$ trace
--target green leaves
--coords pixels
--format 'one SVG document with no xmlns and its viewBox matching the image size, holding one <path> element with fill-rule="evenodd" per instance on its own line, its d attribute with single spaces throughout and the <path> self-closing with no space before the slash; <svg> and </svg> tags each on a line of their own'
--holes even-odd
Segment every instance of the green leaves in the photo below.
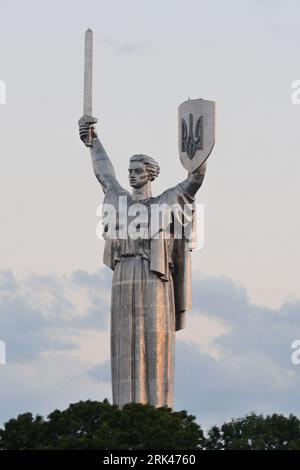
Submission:
<svg viewBox="0 0 300 470">
<path fill-rule="evenodd" d="M 18 416 L 18 419 L 11 419 L 5 426 L 4 430 L 0 430 L 0 449 L 10 450 L 15 449 L 23 450 L 27 449 L 29 450 L 39 448 L 39 447 L 43 441 L 43 434 L 45 423 L 44 418 L 38 415 L 34 418 L 31 413 L 26 413 Z"/>
<path fill-rule="evenodd" d="M 72 404 L 64 411 L 54 410 L 45 421 L 41 416 L 33 417 L 31 413 L 20 414 L 17 419 L 12 419 L 5 424 L 4 430 L 0 430 L 0 449 L 11 450 L 33 449 L 88 450 L 136 450 L 140 449 L 155 450 L 179 450 L 200 449 L 223 450 L 237 449 L 248 450 L 293 450 L 300 449 L 300 422 L 298 418 L 292 415 L 288 417 L 278 414 L 265 416 L 252 413 L 240 419 L 234 419 L 220 427 L 215 426 L 210 429 L 205 438 L 200 427 L 195 421 L 195 417 L 184 411 L 174 412 L 168 408 L 155 408 L 149 405 L 135 404 L 128 404 L 121 410 L 111 404 L 106 400 L 99 402 L 88 401 Z"/>
<path fill-rule="evenodd" d="M 114 449 L 189 449 L 202 448 L 204 441 L 203 433 L 199 425 L 195 423 L 193 416 L 188 416 L 185 411 L 175 412 L 167 408 L 155 408 L 149 405 L 135 404 L 128 404 L 121 410 L 111 404 L 106 400 L 103 402 L 89 401 L 72 404 L 64 411 L 56 410 L 49 415 L 47 421 L 39 417 L 34 419 L 30 413 L 23 415 L 6 423 L 4 431 L 0 431 L 0 449 L 76 449 L 80 450 L 89 449 L 109 450 Z"/>
<path fill-rule="evenodd" d="M 224 423 L 221 428 L 215 427 L 210 430 L 208 434 L 207 447 L 211 449 L 236 450 L 240 449 L 245 450 L 281 450 L 300 449 L 300 422 L 297 417 L 290 415 L 288 418 L 280 414 L 276 414 L 265 416 L 252 413 L 241 419 L 235 419 L 228 423 Z"/>
</svg>

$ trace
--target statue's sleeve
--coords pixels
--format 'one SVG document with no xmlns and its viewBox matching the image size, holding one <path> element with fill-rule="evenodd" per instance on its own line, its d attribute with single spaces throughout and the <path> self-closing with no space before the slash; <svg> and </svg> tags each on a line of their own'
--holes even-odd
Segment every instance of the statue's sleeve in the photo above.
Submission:
<svg viewBox="0 0 300 470">
<path fill-rule="evenodd" d="M 105 241 L 103 255 L 103 263 L 107 266 L 114 270 L 115 264 L 115 252 L 117 245 L 115 240 L 108 233 L 109 225 L 117 223 L 117 221 L 114 217 L 118 215 L 119 209 L 120 197 L 128 197 L 130 193 L 121 187 L 117 186 L 113 187 L 106 192 L 102 205 L 102 217 L 105 212 L 106 216 L 104 218 L 105 222 L 103 222 L 103 237 Z"/>
<path fill-rule="evenodd" d="M 194 202 L 195 201 L 195 197 L 190 196 L 184 188 L 182 183 L 178 183 L 177 185 L 168 189 L 162 193 L 159 197 L 160 200 L 167 203 L 172 205 L 178 203 L 182 205 L 185 204 L 190 204 Z"/>
<path fill-rule="evenodd" d="M 173 238 L 173 248 L 171 253 L 173 269 L 172 274 L 174 289 L 174 294 L 176 318 L 176 331 L 185 328 L 185 311 L 191 309 L 192 305 L 191 270 L 191 251 L 195 246 L 196 242 L 195 233 L 195 207 L 194 203 L 195 199 L 189 195 L 179 182 L 175 187 L 170 188 L 160 195 L 159 200 L 160 203 L 166 203 L 173 208 L 173 217 L 179 217 L 178 221 L 179 226 L 182 213 L 177 211 L 178 207 L 182 210 L 186 209 L 191 218 L 190 228 L 181 231 L 181 237 Z"/>
<path fill-rule="evenodd" d="M 159 200 L 161 204 L 167 204 L 171 209 L 173 221 L 173 226 L 175 239 L 183 238 L 186 243 L 185 248 L 190 250 L 196 248 L 196 211 L 195 198 L 188 194 L 181 182 L 180 183 L 174 187 L 170 188 L 159 196 Z"/>
<path fill-rule="evenodd" d="M 91 148 L 91 153 L 93 169 L 96 177 L 99 182 L 100 183 L 105 194 L 110 191 L 119 192 L 125 191 L 116 178 L 116 174 L 112 163 L 100 140 L 98 137 L 93 139 L 93 144 Z"/>
</svg>

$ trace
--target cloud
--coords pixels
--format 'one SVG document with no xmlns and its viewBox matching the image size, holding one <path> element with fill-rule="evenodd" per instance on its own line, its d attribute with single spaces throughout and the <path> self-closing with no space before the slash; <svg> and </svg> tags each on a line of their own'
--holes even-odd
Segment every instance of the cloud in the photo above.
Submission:
<svg viewBox="0 0 300 470">
<path fill-rule="evenodd" d="M 266 413 L 276 412 L 300 414 L 298 391 L 300 387 L 300 368 L 291 363 L 291 342 L 300 338 L 300 323 L 299 319 L 300 303 L 297 299 L 287 299 L 278 310 L 254 304 L 250 300 L 244 287 L 226 278 L 209 278 L 193 273 L 193 310 L 187 314 L 187 329 L 176 333 L 175 407 L 196 415 L 198 420 L 205 428 L 231 418 L 242 416 L 251 411 Z M 0 422 L 23 411 L 31 410 L 45 414 L 57 407 L 66 407 L 69 402 L 89 398 L 98 399 L 111 398 L 109 316 L 111 274 L 106 268 L 95 273 L 77 271 L 68 276 L 42 276 L 32 275 L 19 280 L 9 271 L 0 271 L 0 339 L 6 341 L 7 351 L 7 365 L 0 367 L 0 405 Z"/>
<path fill-rule="evenodd" d="M 91 379 L 87 372 L 90 366 L 89 362 L 83 359 L 64 352 L 55 351 L 38 357 L 33 361 L 27 361 L 22 364 L 8 364 L 0 369 L 0 427 L 9 419 L 27 411 L 45 416 L 55 409 L 66 409 L 69 404 L 82 400 L 102 400 L 106 398 L 111 399 L 110 384 Z"/>
<path fill-rule="evenodd" d="M 76 337 L 83 336 L 82 332 L 90 330 L 103 331 L 108 331 L 109 306 L 107 278 L 98 273 L 91 275 L 77 271 L 71 277 L 43 276 L 37 276 L 33 275 L 21 281 L 16 280 L 10 271 L 1 271 L 0 276 L 0 338 L 7 344 L 7 363 L 22 362 L 33 359 L 44 352 L 55 350 L 70 350 L 78 348 L 80 342 Z"/>
<path fill-rule="evenodd" d="M 10 271 L 0 271 L 0 339 L 6 342 L 7 364 L 0 367 L 0 426 L 8 419 L 27 410 L 45 415 L 55 408 L 65 408 L 71 402 L 89 398 L 102 400 L 107 397 L 110 399 L 110 385 L 106 381 L 94 380 L 88 371 L 109 358 L 109 335 L 108 331 L 109 309 L 109 277 L 102 272 L 91 274 L 81 271 L 74 272 L 71 276 L 40 276 L 32 275 L 20 280 L 16 279 Z"/>
<path fill-rule="evenodd" d="M 251 351 L 255 351 L 266 357 L 275 364 L 282 367 L 289 367 L 291 363 L 290 358 L 290 346 L 295 336 L 300 335 L 300 300 L 287 299 L 278 310 L 272 309 L 251 303 L 246 291 L 242 286 L 238 286 L 228 279 L 224 278 L 203 278 L 199 276 L 194 278 L 194 308 L 207 315 L 227 325 L 229 331 L 217 340 L 218 345 L 229 355 L 238 355 L 247 354 Z"/>
<path fill-rule="evenodd" d="M 109 47 L 115 50 L 117 53 L 125 55 L 130 55 L 134 54 L 138 52 L 144 47 L 143 45 L 139 43 L 135 43 L 121 42 L 117 40 L 110 38 L 106 37 L 102 37 L 100 42 L 104 45 Z"/>
<path fill-rule="evenodd" d="M 102 363 L 98 364 L 91 369 L 88 372 L 90 376 L 91 377 L 97 381 L 106 382 L 111 382 L 111 371 L 110 358 Z"/>
<path fill-rule="evenodd" d="M 300 369 L 291 362 L 291 344 L 293 339 L 300 338 L 300 302 L 296 300 L 286 300 L 278 311 L 251 303 L 244 288 L 225 278 L 205 278 L 195 275 L 193 290 L 193 310 L 188 316 L 190 324 L 185 332 L 179 332 L 177 337 L 176 368 L 176 407 L 186 408 L 197 415 L 199 421 L 206 426 L 220 423 L 232 417 L 242 416 L 251 411 L 266 413 L 279 412 L 300 414 L 298 392 L 300 385 Z M 197 331 L 201 332 L 197 339 Z"/>
</svg>

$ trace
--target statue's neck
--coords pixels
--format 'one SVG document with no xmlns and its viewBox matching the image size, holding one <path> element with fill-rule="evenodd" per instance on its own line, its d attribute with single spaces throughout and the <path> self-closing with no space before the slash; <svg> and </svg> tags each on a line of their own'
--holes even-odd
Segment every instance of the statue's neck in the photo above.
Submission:
<svg viewBox="0 0 300 470">
<path fill-rule="evenodd" d="M 133 188 L 132 193 L 132 200 L 137 201 L 138 201 L 152 197 L 151 184 L 149 180 L 143 187 L 139 188 Z"/>
</svg>

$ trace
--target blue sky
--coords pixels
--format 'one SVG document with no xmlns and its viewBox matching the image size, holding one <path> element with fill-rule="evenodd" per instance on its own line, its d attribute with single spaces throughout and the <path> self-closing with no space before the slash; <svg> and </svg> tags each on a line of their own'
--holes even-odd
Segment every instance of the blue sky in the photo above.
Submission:
<svg viewBox="0 0 300 470">
<path fill-rule="evenodd" d="M 0 79 L 6 83 L 6 105 L 0 105 L 0 207 L 1 215 L 0 278 L 0 339 L 7 343 L 7 366 L 0 366 L 0 421 L 27 409 L 45 413 L 79 399 L 109 397 L 108 364 L 109 357 L 108 314 L 111 273 L 102 264 L 102 246 L 96 235 L 96 210 L 103 194 L 92 172 L 89 154 L 77 137 L 77 121 L 82 112 L 83 64 L 83 37 L 87 27 L 94 29 L 94 113 L 99 118 L 98 132 L 116 168 L 119 181 L 126 187 L 128 158 L 135 153 L 147 153 L 160 162 L 161 175 L 153 185 L 153 193 L 157 194 L 187 177 L 179 161 L 177 146 L 177 106 L 189 96 L 216 100 L 217 118 L 216 145 L 208 163 L 207 176 L 197 200 L 205 205 L 205 248 L 193 254 L 194 306 L 189 315 L 189 328 L 177 335 L 176 406 L 196 413 L 201 422 L 208 424 L 251 411 L 279 411 L 300 413 L 296 398 L 300 369 L 290 363 L 291 342 L 299 337 L 300 262 L 298 202 L 299 198 L 300 106 L 291 103 L 291 83 L 300 78 L 299 54 L 300 50 L 299 2 L 292 0 L 222 0 L 85 1 L 0 1 Z"/>
</svg>

